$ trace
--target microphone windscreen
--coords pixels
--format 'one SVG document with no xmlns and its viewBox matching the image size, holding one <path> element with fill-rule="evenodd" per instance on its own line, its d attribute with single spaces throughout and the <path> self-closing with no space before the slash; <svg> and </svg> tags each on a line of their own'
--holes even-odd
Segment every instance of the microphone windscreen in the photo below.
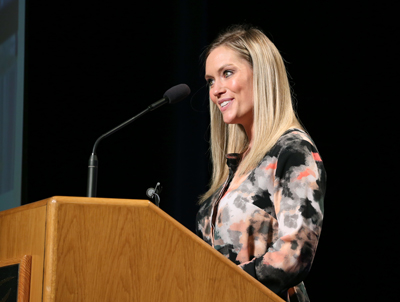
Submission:
<svg viewBox="0 0 400 302">
<path fill-rule="evenodd" d="M 165 92 L 163 97 L 169 98 L 168 99 L 170 104 L 176 103 L 182 100 L 189 95 L 191 91 L 190 90 L 189 86 L 185 84 L 180 84 L 173 87 L 172 87 Z"/>
<path fill-rule="evenodd" d="M 153 198 L 153 197 L 155 193 L 155 189 L 153 188 L 149 188 L 146 190 L 146 194 L 149 198 Z"/>
</svg>

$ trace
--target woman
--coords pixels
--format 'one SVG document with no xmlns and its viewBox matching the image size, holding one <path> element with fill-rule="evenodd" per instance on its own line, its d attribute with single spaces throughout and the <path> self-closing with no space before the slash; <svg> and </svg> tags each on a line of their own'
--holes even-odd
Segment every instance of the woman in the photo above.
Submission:
<svg viewBox="0 0 400 302">
<path fill-rule="evenodd" d="M 323 202 L 325 191 L 325 171 L 316 146 L 300 124 L 293 109 L 287 75 L 282 58 L 272 42 L 259 29 L 239 27 L 232 28 L 218 37 L 205 51 L 206 63 L 205 77 L 209 87 L 211 123 L 211 147 L 213 166 L 213 174 L 210 188 L 200 200 L 201 206 L 197 216 L 197 234 L 207 242 L 286 301 L 310 301 L 302 282 L 310 269 L 320 236 L 323 216 Z"/>
</svg>

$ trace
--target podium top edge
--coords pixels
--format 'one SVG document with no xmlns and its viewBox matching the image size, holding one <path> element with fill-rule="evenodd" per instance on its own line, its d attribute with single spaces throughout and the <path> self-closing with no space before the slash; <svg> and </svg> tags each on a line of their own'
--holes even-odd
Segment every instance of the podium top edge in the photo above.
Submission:
<svg viewBox="0 0 400 302">
<path fill-rule="evenodd" d="M 83 197 L 61 196 L 54 196 L 38 201 L 34 202 L 14 208 L 6 210 L 0 212 L 0 216 L 10 214 L 21 211 L 28 210 L 40 207 L 49 205 L 70 204 L 87 204 L 108 205 L 119 205 L 141 207 L 149 207 L 150 202 L 149 200 L 135 199 L 128 199 L 106 198 L 95 198 Z"/>
<path fill-rule="evenodd" d="M 65 203 L 74 204 L 89 204 L 108 205 L 106 204 L 115 205 L 123 205 L 143 207 L 148 207 L 151 202 L 149 200 L 133 199 L 129 199 L 107 198 L 79 197 L 65 196 L 54 196 L 49 198 L 45 199 L 46 203 L 51 204 L 57 203 L 58 204 L 67 204 Z"/>
</svg>

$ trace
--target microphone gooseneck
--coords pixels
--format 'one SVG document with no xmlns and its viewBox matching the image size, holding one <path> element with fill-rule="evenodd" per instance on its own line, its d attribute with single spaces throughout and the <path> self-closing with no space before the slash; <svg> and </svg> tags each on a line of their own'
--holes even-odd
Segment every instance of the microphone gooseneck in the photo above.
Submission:
<svg viewBox="0 0 400 302">
<path fill-rule="evenodd" d="M 97 187 L 98 160 L 96 154 L 96 150 L 98 145 L 100 141 L 131 123 L 148 112 L 152 111 L 161 106 L 167 103 L 171 104 L 176 103 L 182 100 L 190 94 L 190 88 L 185 84 L 179 84 L 167 90 L 164 94 L 163 98 L 155 102 L 150 105 L 143 111 L 137 115 L 114 128 L 108 132 L 102 135 L 95 141 L 89 161 L 88 168 L 88 178 L 87 193 L 87 197 L 96 197 Z"/>
</svg>

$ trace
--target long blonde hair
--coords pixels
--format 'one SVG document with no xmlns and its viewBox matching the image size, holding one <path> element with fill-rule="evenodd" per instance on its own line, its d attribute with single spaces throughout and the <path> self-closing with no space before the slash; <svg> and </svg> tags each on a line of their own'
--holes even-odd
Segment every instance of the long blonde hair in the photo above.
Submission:
<svg viewBox="0 0 400 302">
<path fill-rule="evenodd" d="M 284 62 L 279 52 L 273 43 L 259 29 L 240 26 L 234 26 L 216 38 L 205 51 L 205 59 L 207 59 L 210 53 L 219 46 L 226 46 L 237 52 L 241 57 L 249 62 L 253 71 L 253 96 L 254 104 L 253 139 L 252 145 L 238 167 L 237 174 L 243 175 L 248 173 L 255 168 L 265 155 L 274 145 L 280 136 L 291 127 L 302 128 L 293 108 L 290 88 Z M 249 146 L 249 142 L 243 126 L 238 124 L 225 124 L 219 108 L 210 100 L 211 136 L 211 152 L 213 167 L 212 177 L 209 190 L 200 198 L 199 203 L 203 202 L 216 191 L 227 178 L 228 172 L 225 155 L 229 153 L 243 153 Z"/>
</svg>

